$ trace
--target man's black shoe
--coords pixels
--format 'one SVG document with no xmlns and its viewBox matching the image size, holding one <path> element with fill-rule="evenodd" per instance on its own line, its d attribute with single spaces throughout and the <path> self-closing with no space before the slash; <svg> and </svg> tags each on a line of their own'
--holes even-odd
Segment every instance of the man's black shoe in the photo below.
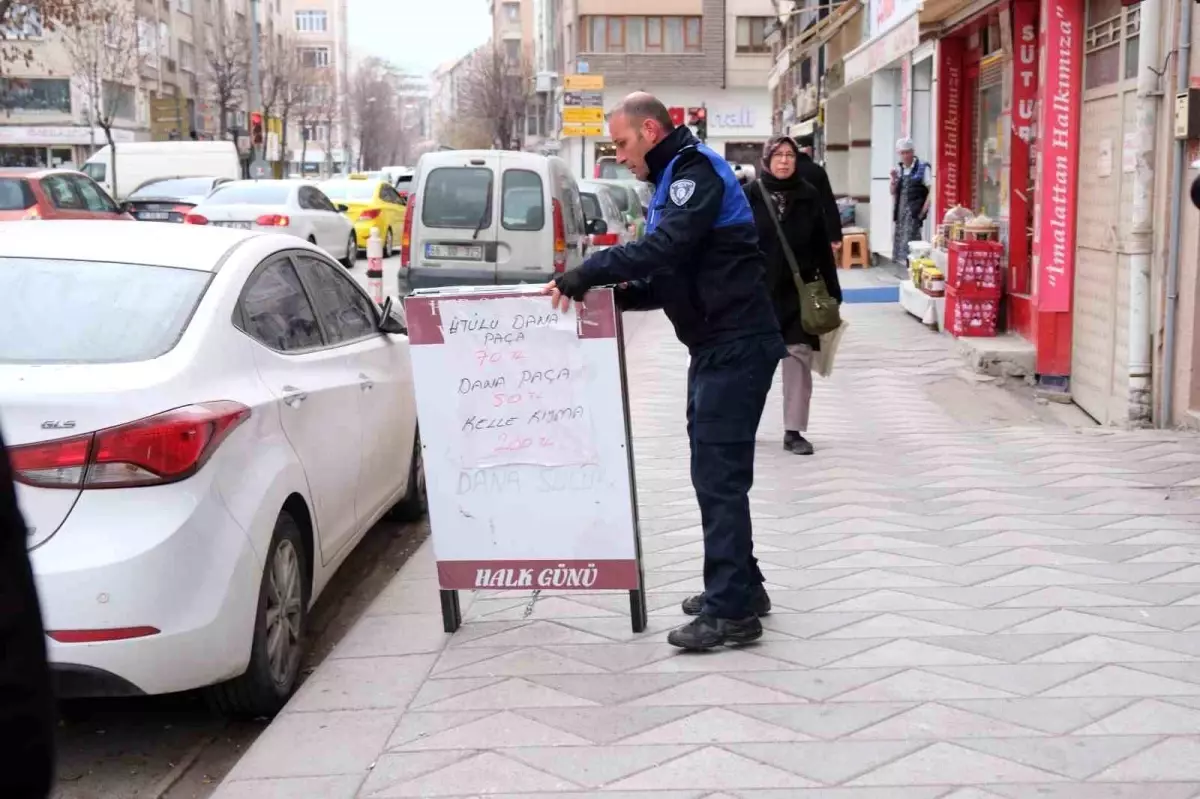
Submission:
<svg viewBox="0 0 1200 799">
<path fill-rule="evenodd" d="M 739 620 L 719 618 L 702 614 L 688 623 L 670 632 L 668 636 L 668 643 L 682 649 L 695 651 L 711 649 L 719 646 L 747 644 L 761 638 L 763 631 L 761 623 L 755 615 Z"/>
<path fill-rule="evenodd" d="M 796 431 L 786 431 L 783 443 L 783 448 L 787 451 L 800 455 L 812 455 L 814 451 L 813 445 L 800 433 Z"/>
<path fill-rule="evenodd" d="M 760 589 L 751 605 L 752 612 L 757 616 L 765 616 L 771 614 L 771 601 L 765 589 Z M 705 598 L 704 594 L 700 594 L 684 599 L 681 606 L 685 615 L 696 616 L 700 615 L 703 609 Z"/>
</svg>

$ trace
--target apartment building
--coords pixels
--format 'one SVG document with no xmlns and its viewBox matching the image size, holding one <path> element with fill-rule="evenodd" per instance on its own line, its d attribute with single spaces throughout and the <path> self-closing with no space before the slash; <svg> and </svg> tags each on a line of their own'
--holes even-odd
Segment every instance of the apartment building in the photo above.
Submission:
<svg viewBox="0 0 1200 799">
<path fill-rule="evenodd" d="M 545 92 L 556 108 L 562 106 L 562 75 L 578 72 L 604 76 L 603 103 L 607 110 L 632 91 L 643 90 L 657 95 L 681 121 L 687 107 L 706 107 L 708 124 L 708 144 L 732 162 L 751 163 L 759 158 L 763 144 L 772 132 L 771 97 L 765 85 L 773 62 L 764 40 L 774 12 L 771 0 L 541 0 L 539 35 L 551 38 L 539 48 L 542 86 L 553 81 L 554 88 Z M 595 175 L 598 162 L 615 154 L 607 135 L 595 137 L 559 139 L 556 150 L 583 176 Z M 560 115 L 554 113 L 551 125 L 555 134 L 561 133 Z"/>
<path fill-rule="evenodd" d="M 351 69 L 351 56 L 348 44 L 348 17 L 347 0 L 274 0 L 282 3 L 284 22 L 295 42 L 300 63 L 306 67 L 331 71 L 329 85 L 334 87 L 332 101 L 326 95 L 315 100 L 320 106 L 332 102 L 332 113 L 319 114 L 323 119 L 314 120 L 307 125 L 289 125 L 287 147 L 290 172 L 302 174 L 328 174 L 344 170 L 347 165 L 354 162 L 353 141 L 348 101 Z"/>
<path fill-rule="evenodd" d="M 221 30 L 249 29 L 249 0 L 112 0 L 114 9 L 121 2 L 136 12 L 140 69 L 126 79 L 105 83 L 105 91 L 117 94 L 114 137 L 118 143 L 138 140 L 216 136 L 221 128 L 211 105 L 208 64 Z M 81 163 L 104 139 L 103 132 L 93 125 L 85 82 L 78 78 L 62 34 L 46 30 L 35 13 L 21 14 L 21 30 L 4 30 L 0 35 L 31 56 L 28 62 L 22 57 L 4 65 L 4 77 L 0 79 L 0 165 L 64 165 Z M 260 12 L 261 35 L 278 35 L 282 0 L 263 0 Z M 222 12 L 231 18 L 228 26 L 214 25 Z"/>
</svg>

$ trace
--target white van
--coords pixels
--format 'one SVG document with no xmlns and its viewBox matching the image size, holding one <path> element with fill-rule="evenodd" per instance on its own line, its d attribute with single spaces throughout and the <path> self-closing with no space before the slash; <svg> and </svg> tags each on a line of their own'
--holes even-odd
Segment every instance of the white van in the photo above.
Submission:
<svg viewBox="0 0 1200 799">
<path fill-rule="evenodd" d="M 587 251 L 589 237 L 576 180 L 562 159 L 533 153 L 495 150 L 457 150 L 426 153 L 420 157 L 409 197 L 401 250 L 401 264 L 411 288 L 457 285 L 479 285 L 539 283 L 581 263 Z"/>
<path fill-rule="evenodd" d="M 121 201 L 142 184 L 152 179 L 178 177 L 209 177 L 236 180 L 242 177 L 241 164 L 235 143 L 231 141 L 162 141 L 124 143 L 116 146 L 117 159 L 116 178 L 120 185 L 113 186 L 112 149 L 106 144 L 84 162 L 82 170 L 105 188 L 114 199 Z"/>
</svg>

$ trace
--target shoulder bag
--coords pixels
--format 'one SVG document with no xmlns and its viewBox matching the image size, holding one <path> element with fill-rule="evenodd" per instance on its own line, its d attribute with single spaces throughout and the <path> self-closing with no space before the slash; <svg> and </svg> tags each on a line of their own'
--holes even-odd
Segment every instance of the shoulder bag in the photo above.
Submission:
<svg viewBox="0 0 1200 799">
<path fill-rule="evenodd" d="M 791 271 L 799 297 L 801 325 L 809 335 L 820 336 L 837 329 L 841 324 L 840 312 L 838 302 L 831 295 L 823 278 L 818 272 L 812 281 L 805 281 L 802 275 L 793 251 L 785 234 L 774 203 L 760 179 L 756 183 L 775 227 L 778 238 Z"/>
</svg>

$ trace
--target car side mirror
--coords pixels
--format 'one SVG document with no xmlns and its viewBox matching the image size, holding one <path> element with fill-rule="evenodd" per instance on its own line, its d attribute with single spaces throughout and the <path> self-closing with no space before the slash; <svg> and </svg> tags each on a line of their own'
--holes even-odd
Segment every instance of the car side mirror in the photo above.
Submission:
<svg viewBox="0 0 1200 799">
<path fill-rule="evenodd" d="M 606 221 L 602 219 L 591 219 L 586 221 L 586 230 L 589 234 L 596 235 L 603 235 L 608 233 L 608 229 Z"/>
<path fill-rule="evenodd" d="M 1191 202 L 1198 208 L 1200 208 L 1200 175 L 1193 182 L 1190 191 Z"/>
<path fill-rule="evenodd" d="M 399 195 L 400 200 L 400 204 L 406 206 L 408 205 L 408 192 L 400 192 Z"/>
<path fill-rule="evenodd" d="M 349 209 L 349 205 L 342 203 L 338 203 L 335 207 L 339 213 L 346 213 Z"/>
<path fill-rule="evenodd" d="M 384 302 L 378 327 L 379 331 L 386 334 L 401 335 L 408 335 L 408 329 L 402 313 L 394 304 L 393 300 L 389 295 Z"/>
<path fill-rule="evenodd" d="M 120 211 L 128 214 L 132 214 L 134 210 L 134 205 L 130 202 L 125 202 L 120 205 Z"/>
</svg>

